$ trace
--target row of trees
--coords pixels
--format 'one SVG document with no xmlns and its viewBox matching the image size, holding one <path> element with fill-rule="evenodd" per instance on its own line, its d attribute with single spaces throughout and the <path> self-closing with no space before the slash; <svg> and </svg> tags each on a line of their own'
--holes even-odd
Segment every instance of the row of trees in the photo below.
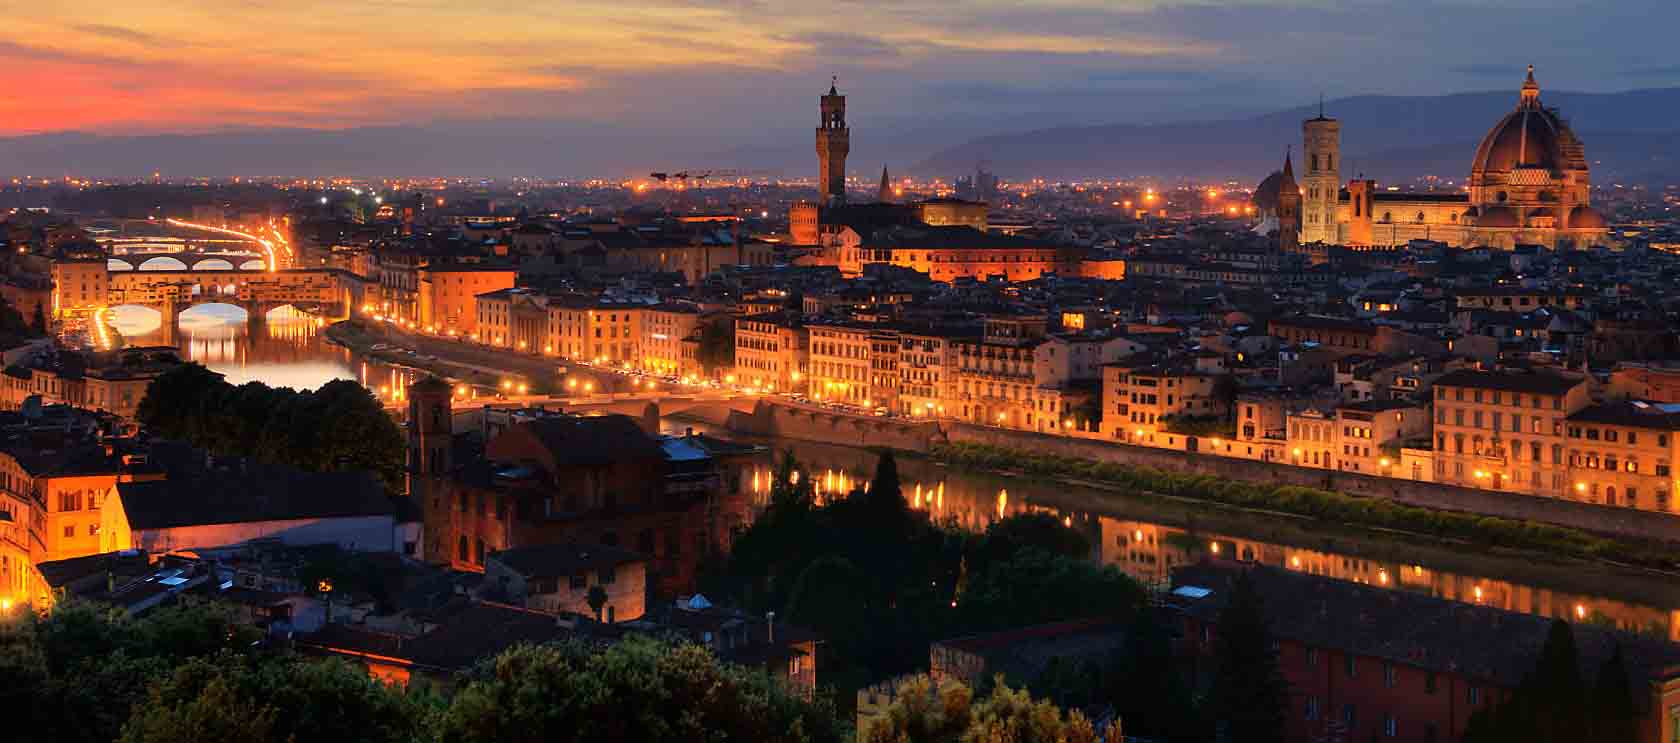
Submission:
<svg viewBox="0 0 1680 743">
<path fill-rule="evenodd" d="M 247 457 L 311 471 L 363 470 L 377 473 L 391 489 L 401 488 L 406 447 L 401 431 L 372 394 L 355 381 L 335 380 L 312 392 L 272 387 L 256 382 L 234 386 L 199 364 L 186 364 L 153 380 L 138 408 L 137 417 L 150 433 L 187 442 L 216 454 Z"/>
<path fill-rule="evenodd" d="M 1638 718 L 1632 685 L 1620 645 L 1599 666 L 1590 686 L 1581 676 L 1581 664 L 1571 626 L 1560 620 L 1554 620 L 1535 666 L 1508 698 L 1477 711 L 1467 723 L 1463 743 L 1559 743 L 1590 740 L 1596 743 L 1632 743 L 1639 739 Z"/>
<path fill-rule="evenodd" d="M 11 617 L 0 623 L 0 709 L 5 715 L 7 739 L 27 743 L 250 743 L 352 740 L 373 743 L 518 743 L 523 741 L 746 740 L 780 743 L 840 743 L 848 732 L 829 704 L 792 697 L 765 674 L 718 663 L 706 648 L 632 638 L 604 649 L 577 644 L 518 647 L 488 661 L 462 679 L 450 695 L 393 688 L 372 680 L 359 666 L 265 650 L 219 606 L 203 605 L 166 608 L 139 619 L 74 603 L 45 616 Z"/>
</svg>

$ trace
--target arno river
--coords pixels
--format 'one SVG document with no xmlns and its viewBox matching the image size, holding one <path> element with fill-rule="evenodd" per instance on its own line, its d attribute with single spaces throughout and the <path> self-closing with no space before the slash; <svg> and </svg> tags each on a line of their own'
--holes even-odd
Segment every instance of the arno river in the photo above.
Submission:
<svg viewBox="0 0 1680 743">
<path fill-rule="evenodd" d="M 1148 501 L 1053 482 L 951 469 L 921 458 L 901 457 L 899 466 L 907 499 L 937 520 L 979 530 L 1001 517 L 1024 512 L 1049 512 L 1084 533 L 1093 546 L 1093 557 L 1146 582 L 1164 581 L 1173 567 L 1209 557 L 1225 557 L 1515 611 L 1587 621 L 1612 622 L 1625 629 L 1656 633 L 1680 642 L 1680 582 L 1639 571 L 1565 561 L 1551 563 L 1524 556 L 1508 556 L 1333 529 L 1306 520 L 1231 511 L 1198 504 Z M 277 386 L 313 388 L 333 379 L 355 379 L 385 397 L 415 379 L 415 372 L 370 361 L 324 341 L 321 325 L 311 316 L 273 313 L 251 338 L 242 311 L 212 304 L 182 314 L 178 343 L 185 358 L 203 363 L 237 383 L 254 380 Z M 820 495 L 842 495 L 870 478 L 876 455 L 862 450 L 801 442 L 755 441 L 779 452 L 790 451 L 814 477 Z M 116 310 L 112 321 L 129 345 L 156 345 L 164 336 L 147 309 L 124 307 Z M 748 484 L 760 498 L 767 497 L 773 464 L 768 453 Z M 700 424 L 667 420 L 667 430 L 706 429 Z"/>
</svg>

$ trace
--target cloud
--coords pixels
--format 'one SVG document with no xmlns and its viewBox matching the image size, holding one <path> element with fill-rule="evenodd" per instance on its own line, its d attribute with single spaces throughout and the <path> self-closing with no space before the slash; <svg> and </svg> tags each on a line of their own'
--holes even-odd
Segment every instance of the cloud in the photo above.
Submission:
<svg viewBox="0 0 1680 743">
<path fill-rule="evenodd" d="M 72 25 L 73 30 L 100 37 L 152 47 L 175 46 L 176 42 L 170 41 L 156 35 L 125 27 L 94 23 Z"/>
</svg>

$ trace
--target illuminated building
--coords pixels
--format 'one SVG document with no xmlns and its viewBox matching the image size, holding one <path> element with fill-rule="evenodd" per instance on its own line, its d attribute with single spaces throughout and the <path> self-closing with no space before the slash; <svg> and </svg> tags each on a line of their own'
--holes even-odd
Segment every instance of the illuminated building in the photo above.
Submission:
<svg viewBox="0 0 1680 743">
<path fill-rule="evenodd" d="M 1582 143 L 1558 111 L 1543 106 L 1531 66 L 1515 108 L 1486 133 L 1474 154 L 1466 191 L 1412 193 L 1378 188 L 1374 181 L 1355 179 L 1336 191 L 1330 185 L 1340 178 L 1340 124 L 1322 114 L 1303 123 L 1303 141 L 1308 175 L 1302 228 L 1307 242 L 1335 243 L 1360 248 L 1402 246 L 1413 240 L 1432 240 L 1455 246 L 1488 245 L 1509 250 L 1520 244 L 1582 248 L 1602 242 L 1608 234 L 1608 223 L 1590 204 L 1590 169 Z"/>
<path fill-rule="evenodd" d="M 947 415 L 978 424 L 1034 430 L 1044 413 L 1039 412 L 1036 403 L 1037 387 L 1033 351 L 1044 339 L 1047 321 L 1042 317 L 1000 315 L 986 318 L 983 335 L 979 339 L 955 341 L 957 366 L 955 377 L 956 397 L 946 404 Z"/>
<path fill-rule="evenodd" d="M 642 318 L 640 344 L 643 366 L 664 375 L 679 376 L 698 375 L 702 373 L 702 367 L 697 356 L 700 330 L 705 320 L 697 308 L 685 304 L 666 303 L 640 309 Z"/>
<path fill-rule="evenodd" d="M 52 269 L 53 291 L 53 315 L 58 316 L 85 314 L 106 306 L 109 298 L 110 278 L 107 263 L 104 259 L 60 259 L 53 262 Z"/>
<path fill-rule="evenodd" d="M 816 131 L 816 150 L 819 161 L 819 172 L 818 187 L 820 205 L 828 205 L 846 200 L 846 159 L 849 153 L 849 130 L 845 119 L 846 97 L 837 92 L 837 82 L 820 101 L 821 122 Z"/>
<path fill-rule="evenodd" d="M 1439 377 L 1433 386 L 1435 482 L 1556 497 L 1575 497 L 1566 459 L 1565 418 L 1589 405 L 1587 385 L 1582 380 L 1552 375 L 1461 370 Z"/>
<path fill-rule="evenodd" d="M 874 377 L 872 364 L 874 348 L 872 340 L 877 328 L 870 325 L 843 323 L 823 323 L 807 326 L 809 355 L 807 381 L 808 394 L 818 400 L 842 402 L 865 407 L 874 407 L 870 395 L 870 386 Z"/>
<path fill-rule="evenodd" d="M 950 282 L 960 278 L 983 279 L 996 276 L 1009 281 L 1030 281 L 1048 274 L 1073 274 L 1077 272 L 1077 259 L 1070 249 L 1050 243 L 982 232 L 971 227 L 896 226 L 872 231 L 866 235 L 847 229 L 838 237 L 836 247 L 840 256 L 839 267 L 844 276 L 860 276 L 865 265 L 881 263 L 907 268 L 926 274 L 934 281 Z"/>
<path fill-rule="evenodd" d="M 796 313 L 766 313 L 737 318 L 735 322 L 734 343 L 734 374 L 738 386 L 785 391 L 799 390 L 806 387 L 805 378 L 809 364 L 808 334 Z"/>
</svg>

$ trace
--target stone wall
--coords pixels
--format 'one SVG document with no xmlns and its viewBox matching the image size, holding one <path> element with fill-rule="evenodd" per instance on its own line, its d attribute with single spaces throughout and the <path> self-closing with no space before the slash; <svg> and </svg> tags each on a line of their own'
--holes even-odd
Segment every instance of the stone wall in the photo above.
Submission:
<svg viewBox="0 0 1680 743">
<path fill-rule="evenodd" d="M 1254 482 L 1306 486 L 1364 496 L 1383 498 L 1410 505 L 1556 524 L 1606 534 L 1680 543 L 1680 516 L 1663 513 L 1353 473 L 1099 441 L 1083 440 L 958 423 L 947 423 L 944 431 L 950 442 L 983 444 L 1047 455 L 1078 458 Z"/>
<path fill-rule="evenodd" d="M 886 447 L 900 450 L 925 453 L 932 442 L 945 440 L 938 423 L 931 422 L 917 423 L 895 418 L 848 415 L 820 408 L 759 401 L 751 414 L 736 412 L 730 415 L 727 426 L 731 431 L 758 436 L 773 437 L 857 447 Z"/>
</svg>

